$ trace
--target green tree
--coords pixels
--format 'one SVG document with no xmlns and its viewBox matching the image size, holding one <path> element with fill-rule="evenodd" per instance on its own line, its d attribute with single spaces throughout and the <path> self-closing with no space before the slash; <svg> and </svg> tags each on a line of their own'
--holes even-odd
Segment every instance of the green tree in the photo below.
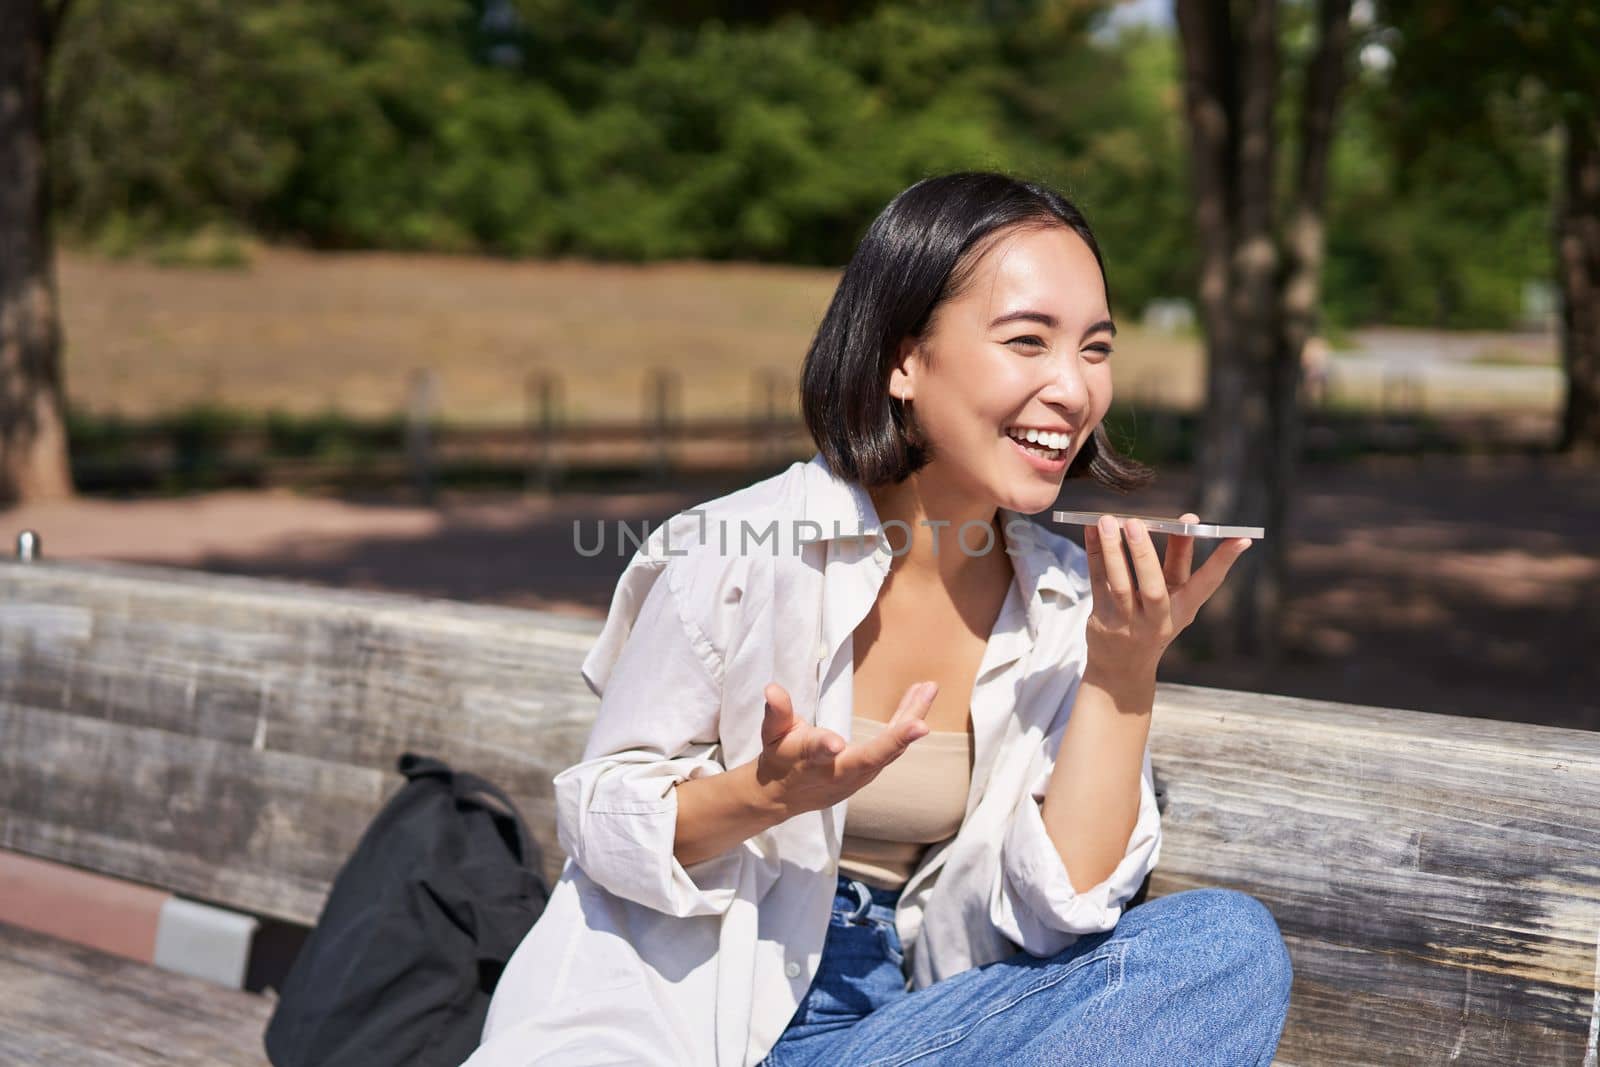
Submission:
<svg viewBox="0 0 1600 1067">
<path fill-rule="evenodd" d="M 1269 662 L 1277 657 L 1290 509 L 1301 435 L 1300 354 L 1316 326 L 1325 240 L 1323 216 L 1335 116 L 1349 61 L 1350 0 L 1318 0 L 1311 33 L 1284 34 L 1278 0 L 1246 0 L 1231 4 L 1178 0 L 1176 9 L 1183 47 L 1185 100 L 1191 138 L 1190 168 L 1200 260 L 1199 300 L 1207 350 L 1207 390 L 1200 435 L 1196 491 L 1189 507 L 1198 514 L 1263 525 L 1271 531 L 1259 552 L 1247 553 L 1235 567 L 1236 577 L 1213 596 L 1202 631 L 1217 654 L 1258 653 Z M 1279 126 L 1285 92 L 1284 38 L 1306 40 L 1297 113 L 1290 113 L 1296 129 L 1294 166 L 1280 207 L 1278 162 Z"/>
<path fill-rule="evenodd" d="M 1416 3 L 1383 5 L 1384 18 L 1396 28 L 1396 90 L 1406 103 L 1399 120 L 1402 134 L 1413 143 L 1433 146 L 1487 126 L 1518 125 L 1537 134 L 1555 133 L 1560 141 L 1559 179 L 1551 225 L 1556 280 L 1562 297 L 1561 346 L 1566 389 L 1558 450 L 1592 459 L 1600 456 L 1600 94 L 1600 9 L 1582 0 L 1504 0 L 1486 5 L 1455 0 L 1428 0 Z"/>
<path fill-rule="evenodd" d="M 1552 274 L 1551 247 L 1546 235 L 1556 156 L 1546 138 L 1492 115 L 1445 138 L 1411 128 L 1412 93 L 1396 89 L 1396 74 L 1383 41 L 1393 37 L 1392 28 L 1376 24 L 1366 35 L 1375 54 L 1351 84 L 1332 155 L 1324 311 L 1327 322 L 1343 325 L 1379 323 L 1449 329 L 1502 329 L 1520 324 L 1524 282 Z"/>
<path fill-rule="evenodd" d="M 777 13 L 737 4 L 640 5 L 617 0 L 364 0 L 360 2 L 155 0 L 132 8 L 105 0 L 83 0 L 63 43 L 67 76 L 55 78 L 61 218 L 77 234 L 128 246 L 219 220 L 315 246 L 428 248 L 627 259 L 698 256 L 839 265 L 885 200 L 925 174 L 975 165 L 1010 169 L 1060 183 L 1085 205 L 1112 252 L 1113 286 L 1128 305 L 1183 288 L 1186 264 L 1176 110 L 1170 97 L 1171 41 L 1152 36 L 1098 48 L 1087 37 L 1100 3 L 967 4 L 938 0 L 843 7 L 792 3 Z"/>
<path fill-rule="evenodd" d="M 61 371 L 61 342 L 50 217 L 50 173 L 46 157 L 47 133 L 46 89 L 49 65 L 68 0 L 0 0 L 0 26 L 6 27 L 7 41 L 0 48 L 0 504 L 65 496 L 72 494 Z"/>
</svg>

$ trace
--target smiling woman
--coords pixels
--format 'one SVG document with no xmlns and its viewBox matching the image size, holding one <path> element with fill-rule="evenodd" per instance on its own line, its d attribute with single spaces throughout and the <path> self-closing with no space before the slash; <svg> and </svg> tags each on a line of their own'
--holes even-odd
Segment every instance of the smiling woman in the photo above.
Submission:
<svg viewBox="0 0 1600 1067">
<path fill-rule="evenodd" d="M 1287 1014 L 1292 966 L 1274 918 L 1258 900 L 1231 889 L 1195 889 L 1142 900 L 1162 842 L 1148 742 L 1157 660 L 1244 549 L 1219 550 L 1191 577 L 1192 537 L 1170 537 L 1165 563 L 1137 523 L 1118 531 L 1086 531 L 1086 548 L 1026 517 L 1054 505 L 1066 478 L 1088 477 L 1123 491 L 1145 483 L 1153 472 L 1116 454 L 1105 437 L 1115 328 L 1099 250 L 1084 218 L 1053 190 L 994 173 L 933 177 L 902 192 L 872 224 L 848 266 L 804 362 L 802 408 L 819 450 L 811 461 L 671 517 L 628 564 L 583 677 L 602 700 L 583 759 L 554 778 L 560 841 L 570 857 L 545 911 L 507 965 L 488 1013 L 482 1046 L 465 1067 L 622 1063 L 764 1067 L 924 1061 L 952 1065 L 1006 1062 L 1268 1064 Z M 772 529 L 754 551 L 729 554 L 724 530 Z"/>
<path fill-rule="evenodd" d="M 1155 476 L 1151 469 L 1115 452 L 1102 423 L 1112 399 L 1111 340 L 1116 333 L 1101 252 L 1089 224 L 1074 205 L 1047 188 L 991 174 L 955 174 L 917 184 L 900 195 L 874 222 L 839 286 L 802 369 L 802 404 L 808 428 L 835 471 L 870 487 L 899 482 L 934 459 L 934 442 L 950 440 L 937 431 L 951 418 L 951 397 L 993 397 L 988 437 L 1015 458 L 1043 460 L 1029 467 L 1042 476 L 1028 500 L 1041 502 L 1016 509 L 1033 514 L 1050 505 L 1062 479 L 1091 478 L 1122 493 L 1143 487 Z M 999 439 L 1027 429 L 1067 436 L 1054 460 Z M 920 399 L 915 378 L 919 374 L 938 377 Z"/>
</svg>

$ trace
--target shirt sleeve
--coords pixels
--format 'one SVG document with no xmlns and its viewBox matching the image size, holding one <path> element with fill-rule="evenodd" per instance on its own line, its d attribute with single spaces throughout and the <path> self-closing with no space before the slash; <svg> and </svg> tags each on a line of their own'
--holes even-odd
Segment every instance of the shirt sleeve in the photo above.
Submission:
<svg viewBox="0 0 1600 1067">
<path fill-rule="evenodd" d="M 720 741 L 721 670 L 716 651 L 681 610 L 676 561 L 668 564 L 650 587 L 605 678 L 600 707 L 581 761 L 554 776 L 558 840 L 569 857 L 599 886 L 620 897 L 677 917 L 723 914 L 735 899 L 747 864 L 775 865 L 777 849 L 767 830 L 723 854 L 686 867 L 674 857 L 678 782 L 724 772 Z M 630 621 L 611 619 L 606 630 Z"/>
<path fill-rule="evenodd" d="M 1050 957 L 1075 943 L 1081 935 L 1112 930 L 1121 917 L 1124 904 L 1133 897 L 1160 859 L 1161 821 L 1155 794 L 1148 741 L 1143 752 L 1138 816 L 1121 861 L 1106 879 L 1081 891 L 1074 889 L 1059 854 L 1044 825 L 1040 806 L 1045 796 L 1068 717 L 1063 715 L 1034 759 L 1029 789 L 1023 794 L 1007 826 L 1001 847 L 1000 862 L 989 900 L 991 920 L 1002 934 L 1033 956 Z"/>
</svg>

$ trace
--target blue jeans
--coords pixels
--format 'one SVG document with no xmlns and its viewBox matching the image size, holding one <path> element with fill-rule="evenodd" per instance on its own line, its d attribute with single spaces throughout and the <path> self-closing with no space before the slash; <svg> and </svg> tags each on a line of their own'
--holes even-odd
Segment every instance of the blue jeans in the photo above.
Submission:
<svg viewBox="0 0 1600 1067">
<path fill-rule="evenodd" d="M 1187 1067 L 1266 1067 L 1272 1061 L 1288 1011 L 1292 972 L 1290 957 L 1271 912 L 1257 899 L 1235 889 L 1192 889 L 1146 900 L 1123 914 L 1114 930 L 1084 936 L 1052 958 L 1022 953 L 951 976 L 916 992 L 906 990 L 902 949 L 892 918 L 899 891 L 876 889 L 840 874 L 819 970 L 790 1023 L 760 1067 L 893 1067 L 897 1065 L 1048 1065 L 1139 1067 L 1182 1063 Z"/>
</svg>

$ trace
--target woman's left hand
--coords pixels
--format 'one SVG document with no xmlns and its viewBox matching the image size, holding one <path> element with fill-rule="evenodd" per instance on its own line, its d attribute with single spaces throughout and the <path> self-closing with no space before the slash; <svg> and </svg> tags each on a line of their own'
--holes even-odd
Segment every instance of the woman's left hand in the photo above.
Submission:
<svg viewBox="0 0 1600 1067">
<path fill-rule="evenodd" d="M 1092 613 L 1087 625 L 1088 654 L 1085 669 L 1106 678 L 1135 683 L 1153 683 L 1160 658 L 1177 635 L 1187 628 L 1252 541 L 1247 538 L 1231 538 L 1219 545 L 1199 571 L 1191 575 L 1194 537 L 1186 535 L 1168 535 L 1166 560 L 1160 560 L 1148 531 L 1137 518 L 1129 518 L 1121 530 L 1114 516 L 1102 515 L 1098 525 L 1085 527 L 1085 546 L 1094 594 Z M 1199 522 L 1198 515 L 1186 512 L 1182 521 Z M 1131 570 L 1122 548 L 1125 542 L 1132 559 Z"/>
</svg>

